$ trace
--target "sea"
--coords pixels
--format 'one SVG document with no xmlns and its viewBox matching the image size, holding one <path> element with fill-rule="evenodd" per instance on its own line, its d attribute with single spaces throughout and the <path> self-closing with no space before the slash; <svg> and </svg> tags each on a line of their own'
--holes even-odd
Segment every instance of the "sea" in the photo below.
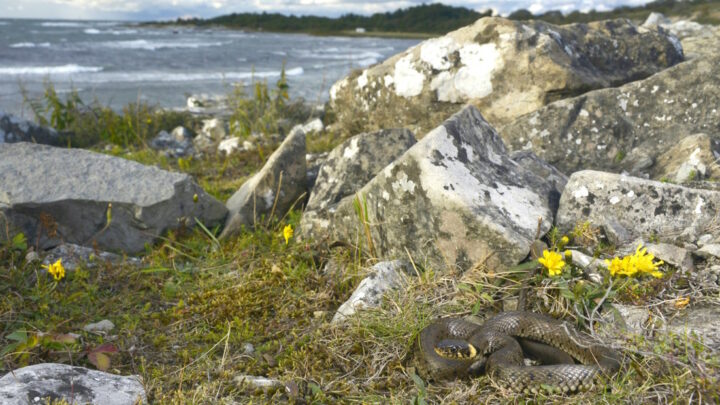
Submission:
<svg viewBox="0 0 720 405">
<path fill-rule="evenodd" d="M 311 103 L 321 103 L 327 100 L 329 87 L 353 69 L 373 65 L 416 44 L 420 40 L 362 37 L 321 36 L 240 31 L 220 28 L 161 27 L 114 21 L 84 21 L 13 19 L 0 19 L 0 110 L 22 116 L 33 117 L 23 99 L 42 96 L 46 83 L 52 83 L 62 98 L 74 89 L 86 103 L 96 100 L 115 109 L 120 109 L 129 102 L 144 101 L 163 108 L 184 109 L 189 95 L 219 96 L 227 94 L 237 82 L 246 85 L 254 80 L 266 80 L 271 86 L 276 83 L 284 66 L 293 98 L 301 97 Z"/>
</svg>

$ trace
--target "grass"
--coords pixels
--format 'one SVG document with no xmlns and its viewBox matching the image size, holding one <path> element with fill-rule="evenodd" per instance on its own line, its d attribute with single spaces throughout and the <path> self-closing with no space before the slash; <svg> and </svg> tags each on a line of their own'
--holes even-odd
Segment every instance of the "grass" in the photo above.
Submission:
<svg viewBox="0 0 720 405">
<path fill-rule="evenodd" d="M 331 247 L 310 241 L 284 240 L 282 230 L 288 223 L 296 228 L 302 212 L 294 210 L 281 220 L 261 221 L 264 225 L 218 243 L 214 236 L 219 229 L 181 229 L 170 233 L 145 253 L 142 265 L 97 263 L 79 267 L 56 284 L 38 262 L 26 262 L 27 243 L 19 236 L 0 245 L 0 374 L 30 363 L 61 362 L 94 368 L 87 354 L 104 344 L 112 344 L 120 351 L 111 357 L 110 372 L 141 375 L 151 403 L 401 403 L 558 402 L 575 403 L 716 402 L 720 400 L 720 357 L 697 338 L 654 332 L 645 337 L 617 334 L 610 304 L 623 303 L 651 308 L 654 320 L 681 314 L 684 309 L 673 304 L 680 298 L 689 298 L 690 306 L 703 304 L 720 305 L 720 291 L 697 281 L 701 273 L 681 274 L 666 266 L 664 279 L 630 278 L 595 284 L 584 279 L 580 270 L 572 267 L 560 277 L 550 279 L 534 264 L 492 272 L 480 265 L 463 273 L 417 264 L 417 274 L 405 276 L 404 289 L 386 295 L 379 308 L 363 311 L 338 326 L 330 322 L 335 311 L 350 295 L 376 259 L 350 247 Z M 613 336 L 612 344 L 627 356 L 626 367 L 600 388 L 574 395 L 516 395 L 487 377 L 452 381 L 429 381 L 416 355 L 416 339 L 421 329 L 438 316 L 471 315 L 482 317 L 513 307 L 525 290 L 527 309 L 563 318 L 601 337 Z M 190 173 L 210 193 L 224 202 L 261 165 L 277 144 L 269 144 L 264 151 L 247 151 L 232 156 L 173 160 L 145 147 L 142 141 L 100 151 L 168 169 Z M 571 245 L 599 255 L 615 252 L 589 223 L 579 225 L 571 235 Z M 309 138 L 308 148 L 315 153 L 329 150 L 343 139 L 337 134 L 327 133 Z M 283 385 L 266 391 L 237 382 L 242 374 L 279 379 Z M 109 318 L 117 327 L 107 336 L 82 332 L 84 324 Z M 556 246 L 561 237 L 553 230 L 547 237 L 550 246 Z M 68 332 L 81 335 L 70 342 L 62 339 Z"/>
</svg>

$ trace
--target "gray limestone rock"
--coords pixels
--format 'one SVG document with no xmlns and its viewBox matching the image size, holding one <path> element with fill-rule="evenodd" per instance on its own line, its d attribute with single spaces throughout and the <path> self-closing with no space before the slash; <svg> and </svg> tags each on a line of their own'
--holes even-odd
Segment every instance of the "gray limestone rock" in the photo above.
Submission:
<svg viewBox="0 0 720 405">
<path fill-rule="evenodd" d="M 178 126 L 170 133 L 163 130 L 154 138 L 150 141 L 149 146 L 154 149 L 159 150 L 168 156 L 173 157 L 181 157 L 193 154 L 193 147 L 192 136 L 188 130 L 182 126 Z"/>
<path fill-rule="evenodd" d="M 720 350 L 720 322 L 717 321 L 720 319 L 720 306 L 714 305 L 709 306 L 698 307 L 687 309 L 680 315 L 671 319 L 666 326 L 668 330 L 680 335 L 695 336 L 702 339 L 703 343 L 715 350 Z"/>
<path fill-rule="evenodd" d="M 649 243 L 644 245 L 647 249 L 647 252 L 653 255 L 658 259 L 679 269 L 685 272 L 694 270 L 695 268 L 691 252 L 683 248 L 667 243 Z"/>
<path fill-rule="evenodd" d="M 81 265 L 92 268 L 102 264 L 119 264 L 123 263 L 135 265 L 140 265 L 141 261 L 137 258 L 133 257 L 124 257 L 120 255 L 108 252 L 100 251 L 96 251 L 92 248 L 69 243 L 64 243 L 55 247 L 47 252 L 42 263 L 45 265 L 56 262 L 58 260 L 62 260 L 63 267 L 68 271 L 72 271 Z"/>
<path fill-rule="evenodd" d="M 349 139 L 331 151 L 321 167 L 314 187 L 311 192 L 301 224 L 301 234 L 305 237 L 313 236 L 317 238 L 328 234 L 331 216 L 336 206 L 343 198 L 353 194 L 361 188 L 381 170 L 395 160 L 416 143 L 414 135 L 406 129 L 389 129 L 370 133 L 365 133 L 357 135 Z"/>
<path fill-rule="evenodd" d="M 667 69 L 648 78 L 619 87 L 592 91 L 577 97 L 555 102 L 521 117 L 498 130 L 509 147 L 514 150 L 530 149 L 540 157 L 566 174 L 587 169 L 617 172 L 627 171 L 633 174 L 645 173 L 656 180 L 666 176 L 669 162 L 658 162 L 660 156 L 677 145 L 679 136 L 704 132 L 715 143 L 720 137 L 720 56 L 692 60 Z M 707 165 L 713 154 L 697 157 Z M 708 152 L 716 149 L 709 146 L 700 149 Z"/>
<path fill-rule="evenodd" d="M 123 159 L 79 149 L 58 148 L 27 143 L 0 144 L 0 213 L 0 222 L 8 221 L 12 230 L 24 232 L 30 246 L 38 244 L 41 249 L 51 248 L 63 242 L 89 246 L 95 243 L 100 250 L 123 251 L 130 254 L 144 251 L 145 246 L 169 229 L 195 224 L 194 217 L 208 226 L 223 220 L 227 212 L 223 205 L 205 192 L 186 174 L 170 172 Z M 110 203 L 112 217 L 108 226 L 107 213 Z"/>
<path fill-rule="evenodd" d="M 386 292 L 400 288 L 402 286 L 403 274 L 411 271 L 410 263 L 402 260 L 397 260 L 388 262 L 380 262 L 373 266 L 371 274 L 360 282 L 358 286 L 349 299 L 340 306 L 337 311 L 332 320 L 333 323 L 337 323 L 355 314 L 358 310 L 377 307 L 380 305 L 383 296 Z"/>
<path fill-rule="evenodd" d="M 623 175 L 586 170 L 571 174 L 560 201 L 560 206 L 555 223 L 562 232 L 568 232 L 578 224 L 587 221 L 597 227 L 603 227 L 611 221 L 616 223 L 627 231 L 632 239 L 655 237 L 661 242 L 676 243 L 678 239 L 688 228 L 698 230 L 693 234 L 717 233 L 717 229 L 711 228 L 720 206 L 720 192 L 700 189 L 696 189 Z"/>
<path fill-rule="evenodd" d="M 551 194 L 551 185 L 544 179 L 510 159 L 502 140 L 475 107 L 468 106 L 429 133 L 393 163 L 385 168 L 354 196 L 346 197 L 338 206 L 331 225 L 336 238 L 351 243 L 361 242 L 379 257 L 386 260 L 411 257 L 417 263 L 439 267 L 454 266 L 464 269 L 482 261 L 491 268 L 501 265 L 514 265 L 526 257 L 537 230 L 539 218 L 543 218 L 541 233 L 547 232 L 554 219 L 547 196 Z M 356 209 L 356 198 L 360 199 L 360 206 L 367 207 L 367 213 L 362 224 Z M 371 235 L 372 247 L 367 240 L 367 232 Z"/>
<path fill-rule="evenodd" d="M 248 180 L 231 196 L 226 205 L 230 213 L 220 238 L 225 238 L 239 233 L 243 227 L 252 226 L 263 217 L 270 215 L 274 209 L 274 214 L 281 216 L 291 208 L 306 191 L 307 178 L 306 159 L 306 137 L 304 132 L 294 130 L 270 157 L 262 169 Z"/>
<path fill-rule="evenodd" d="M 368 131 L 384 128 L 406 127 L 421 135 L 438 125 L 464 104 L 469 103 L 479 108 L 491 125 L 501 125 L 556 100 L 581 94 L 589 90 L 615 86 L 646 77 L 683 60 L 682 48 L 677 38 L 658 28 L 639 28 L 624 19 L 558 26 L 540 21 L 514 21 L 498 17 L 488 17 L 438 38 L 429 39 L 377 65 L 356 71 L 333 85 L 330 91 L 330 105 L 337 115 L 340 128 Z"/>
<path fill-rule="evenodd" d="M 709 243 L 702 246 L 699 250 L 695 251 L 695 254 L 706 259 L 711 257 L 720 258 L 720 244 L 713 243 Z"/>
<path fill-rule="evenodd" d="M 705 134 L 698 134 L 686 136 L 658 157 L 654 171 L 654 177 L 660 179 L 667 179 L 677 183 L 700 180 L 706 178 L 712 178 L 720 180 L 720 166 L 718 162 L 720 158 L 720 133 L 717 133 L 718 139 L 714 139 Z"/>
<path fill-rule="evenodd" d="M 15 370 L 0 378 L 0 404 L 9 405 L 45 404 L 47 399 L 54 401 L 66 401 L 73 404 L 132 405 L 146 402 L 146 395 L 139 376 L 121 376 L 94 370 L 62 364 L 45 363 L 30 366 Z"/>
<path fill-rule="evenodd" d="M 59 146 L 63 144 L 66 140 L 55 129 L 39 125 L 33 122 L 21 119 L 10 114 L 6 114 L 0 110 L 0 144 L 4 143 L 27 142 Z"/>
<path fill-rule="evenodd" d="M 646 308 L 636 306 L 619 304 L 612 304 L 612 306 L 618 313 L 622 321 L 619 329 L 623 330 L 632 334 L 643 335 L 646 329 L 645 325 L 648 321 L 650 317 L 650 311 Z"/>
</svg>

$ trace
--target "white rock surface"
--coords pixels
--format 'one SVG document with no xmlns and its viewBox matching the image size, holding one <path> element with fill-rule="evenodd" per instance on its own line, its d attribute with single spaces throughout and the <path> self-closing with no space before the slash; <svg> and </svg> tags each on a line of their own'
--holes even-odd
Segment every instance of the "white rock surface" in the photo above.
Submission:
<svg viewBox="0 0 720 405">
<path fill-rule="evenodd" d="M 67 401 L 73 404 L 125 405 L 135 405 L 139 403 L 146 403 L 146 395 L 139 376 L 121 376 L 94 370 L 62 364 L 45 363 L 30 366 L 15 370 L 0 378 L 0 403 L 4 405 L 14 405 L 45 404 L 46 399 Z"/>
</svg>

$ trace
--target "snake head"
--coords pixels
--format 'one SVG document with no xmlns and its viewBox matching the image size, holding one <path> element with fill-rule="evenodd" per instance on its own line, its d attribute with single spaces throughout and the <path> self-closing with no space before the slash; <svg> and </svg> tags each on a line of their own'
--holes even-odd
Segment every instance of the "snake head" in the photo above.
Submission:
<svg viewBox="0 0 720 405">
<path fill-rule="evenodd" d="M 469 360 L 475 358 L 477 355 L 477 349 L 471 344 L 466 341 L 457 339 L 443 339 L 434 346 L 434 351 L 440 356 L 444 358 L 456 360 Z"/>
</svg>

